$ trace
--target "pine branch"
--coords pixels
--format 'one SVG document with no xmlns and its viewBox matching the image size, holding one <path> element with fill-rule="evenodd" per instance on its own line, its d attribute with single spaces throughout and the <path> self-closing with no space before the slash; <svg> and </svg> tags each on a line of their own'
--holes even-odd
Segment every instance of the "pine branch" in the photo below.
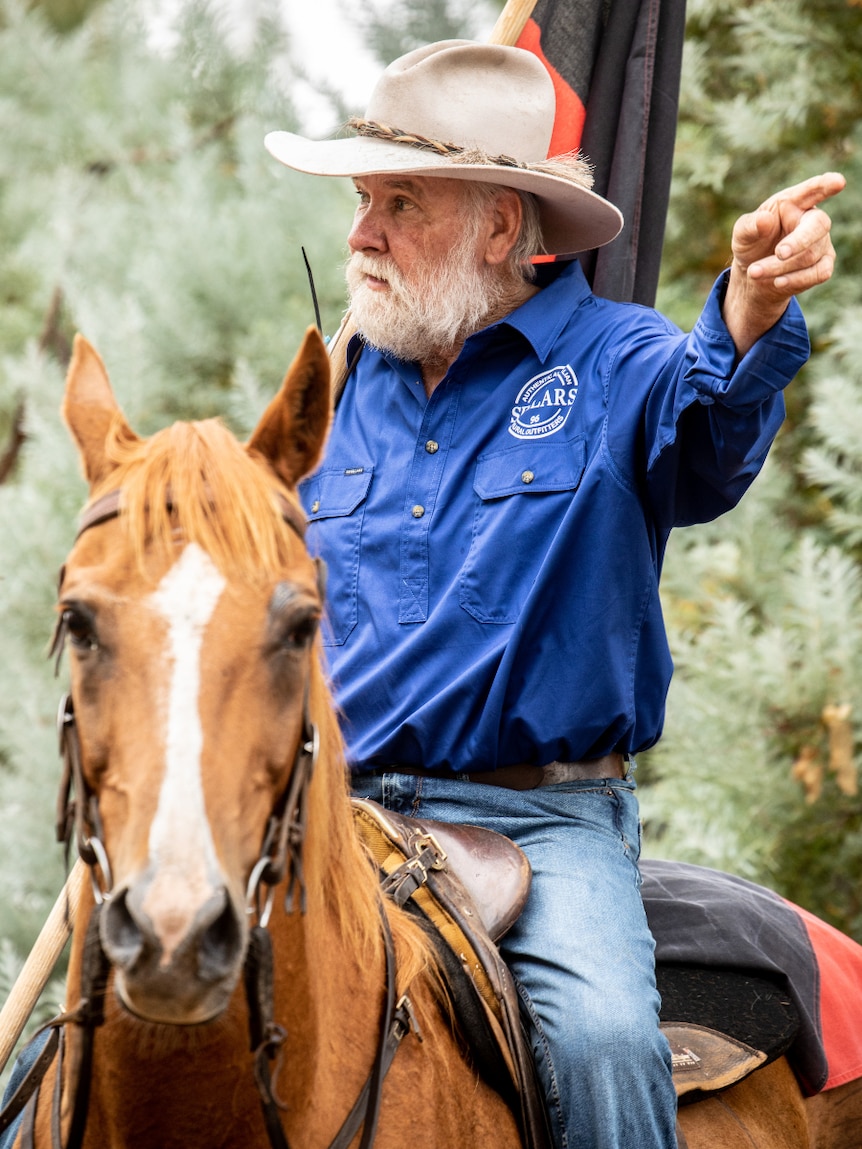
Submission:
<svg viewBox="0 0 862 1149">
<path fill-rule="evenodd" d="M 27 438 L 23 428 L 24 424 L 25 405 L 22 399 L 17 406 L 13 417 L 12 430 L 8 444 L 0 457 L 0 485 L 4 484 L 9 478 L 14 470 L 24 443 Z"/>
</svg>

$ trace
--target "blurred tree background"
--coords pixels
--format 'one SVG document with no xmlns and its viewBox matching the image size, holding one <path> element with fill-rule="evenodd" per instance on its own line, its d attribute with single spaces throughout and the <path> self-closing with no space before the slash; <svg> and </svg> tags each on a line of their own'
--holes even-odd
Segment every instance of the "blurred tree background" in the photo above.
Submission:
<svg viewBox="0 0 862 1149">
<path fill-rule="evenodd" d="M 71 543 L 85 489 L 58 413 L 71 336 L 81 329 L 103 354 L 125 413 L 143 433 L 174 419 L 221 413 L 240 434 L 247 431 L 278 383 L 313 312 L 301 248 L 313 266 L 326 332 L 335 331 L 343 306 L 341 266 L 353 203 L 350 185 L 294 175 L 270 159 L 261 142 L 270 128 L 303 129 L 291 98 L 292 80 L 305 74 L 278 0 L 261 0 L 239 30 L 228 5 L 197 1 L 157 7 L 126 0 L 0 0 L 0 489 L 0 1000 L 4 997 L 64 878 L 64 863 L 52 836 L 54 791 L 59 773 L 53 715 L 66 678 L 47 663 L 57 569 Z M 727 264 L 732 221 L 773 191 L 824 169 L 843 170 L 850 186 L 831 206 L 840 265 L 833 283 L 802 299 L 814 342 L 814 358 L 788 393 L 788 420 L 766 469 L 738 510 L 714 524 L 676 534 L 665 566 L 664 597 L 677 669 L 663 742 L 640 762 L 647 853 L 720 867 L 769 885 L 862 940 L 862 805 L 857 786 L 857 746 L 862 723 L 862 145 L 862 5 L 856 0 L 689 0 L 680 125 L 658 306 L 684 327 L 692 325 L 712 279 Z M 342 0 L 345 19 L 383 63 L 420 43 L 453 35 L 486 36 L 495 12 L 463 0 Z M 324 88 L 335 128 L 350 112 L 334 78 Z"/>
<path fill-rule="evenodd" d="M 674 534 L 664 572 L 663 595 L 676 667 L 663 740 L 641 763 L 647 853 L 713 865 L 769 885 L 862 941 L 862 804 L 858 789 L 858 744 L 862 721 L 862 366 L 862 31 L 862 6 L 853 0 L 689 0 L 677 146 L 658 306 L 686 328 L 693 323 L 709 283 L 728 261 L 731 224 L 741 209 L 750 210 L 774 191 L 820 171 L 840 169 L 849 181 L 844 194 L 828 204 L 838 256 L 837 274 L 829 284 L 801 298 L 815 353 L 787 393 L 788 418 L 763 473 L 737 510 L 713 523 Z"/>
</svg>

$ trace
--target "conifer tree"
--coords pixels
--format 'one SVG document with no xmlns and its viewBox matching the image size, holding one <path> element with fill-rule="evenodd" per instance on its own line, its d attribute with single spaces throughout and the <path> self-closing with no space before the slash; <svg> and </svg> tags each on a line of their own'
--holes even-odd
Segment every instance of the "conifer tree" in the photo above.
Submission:
<svg viewBox="0 0 862 1149">
<path fill-rule="evenodd" d="M 728 261 L 731 223 L 740 210 L 750 210 L 771 192 L 822 170 L 843 170 L 849 188 L 827 207 L 839 260 L 834 280 L 800 300 L 811 330 L 814 356 L 787 393 L 788 419 L 765 470 L 738 509 L 712 524 L 674 534 L 662 583 L 676 668 L 663 741 L 642 760 L 647 852 L 730 869 L 775 888 L 862 939 L 862 805 L 858 792 L 858 744 L 862 721 L 862 624 L 860 618 L 862 479 L 860 356 L 862 349 L 862 132 L 857 111 L 862 104 L 862 8 L 850 2 L 810 0 L 690 0 L 673 190 L 658 304 L 686 328 L 692 324 L 710 280 Z"/>
<path fill-rule="evenodd" d="M 339 266 L 352 208 L 349 187 L 293 175 L 270 158 L 261 144 L 268 129 L 298 127 L 287 94 L 290 72 L 289 39 L 275 6 L 258 18 L 255 34 L 238 49 L 205 4 L 185 5 L 168 41 L 155 42 L 136 5 L 118 0 L 96 6 L 78 28 L 59 36 L 36 10 L 5 0 L 0 8 L 0 342 L 0 740 L 0 941 L 25 955 L 63 882 L 63 861 L 52 831 L 54 792 L 60 775 L 53 718 L 67 671 L 56 680 L 45 656 L 53 625 L 56 572 L 73 539 L 75 520 L 87 494 L 74 453 L 58 413 L 73 332 L 82 331 L 106 359 L 120 402 L 135 428 L 146 434 L 177 418 L 223 414 L 239 433 L 247 432 L 279 384 L 303 332 L 315 319 L 301 250 L 304 245 L 315 272 L 326 332 L 333 332 L 344 304 Z"/>
</svg>

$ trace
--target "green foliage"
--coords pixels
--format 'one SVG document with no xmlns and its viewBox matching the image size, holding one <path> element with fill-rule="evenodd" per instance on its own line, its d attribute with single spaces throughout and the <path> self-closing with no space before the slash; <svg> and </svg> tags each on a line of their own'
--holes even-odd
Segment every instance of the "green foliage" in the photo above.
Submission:
<svg viewBox="0 0 862 1149">
<path fill-rule="evenodd" d="M 860 543 L 862 539 L 862 390 L 858 365 L 862 351 L 862 137 L 858 111 L 862 97 L 862 10 L 856 3 L 812 0 L 737 0 L 732 4 L 690 0 L 677 151 L 659 305 L 685 327 L 694 322 L 710 278 L 728 264 L 732 221 L 776 190 L 823 170 L 839 169 L 848 177 L 848 189 L 828 206 L 839 263 L 834 280 L 801 299 L 814 343 L 814 358 L 787 392 L 788 420 L 763 474 L 737 510 L 713 523 L 675 535 L 664 573 L 663 596 L 676 666 L 663 742 L 643 759 L 647 851 L 728 869 L 773 886 L 862 940 L 858 877 L 862 869 L 862 801 L 853 790 L 862 726 L 862 634 L 860 627 Z M 830 718 L 840 706 L 849 708 L 847 719 L 835 727 Z"/>
<path fill-rule="evenodd" d="M 31 7 L 38 10 L 55 30 L 59 32 L 67 32 L 79 26 L 93 10 L 98 5 L 104 0 L 32 0 Z"/>
</svg>

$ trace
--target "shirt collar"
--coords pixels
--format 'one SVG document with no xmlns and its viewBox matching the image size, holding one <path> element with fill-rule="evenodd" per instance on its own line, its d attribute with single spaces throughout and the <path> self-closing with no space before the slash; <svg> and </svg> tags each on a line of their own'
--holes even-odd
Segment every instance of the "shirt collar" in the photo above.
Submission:
<svg viewBox="0 0 862 1149">
<path fill-rule="evenodd" d="M 539 264 L 537 283 L 542 289 L 500 322 L 518 331 L 531 345 L 539 361 L 544 363 L 555 344 L 563 328 L 577 307 L 592 294 L 581 267 L 577 259 L 564 264 Z"/>
</svg>

